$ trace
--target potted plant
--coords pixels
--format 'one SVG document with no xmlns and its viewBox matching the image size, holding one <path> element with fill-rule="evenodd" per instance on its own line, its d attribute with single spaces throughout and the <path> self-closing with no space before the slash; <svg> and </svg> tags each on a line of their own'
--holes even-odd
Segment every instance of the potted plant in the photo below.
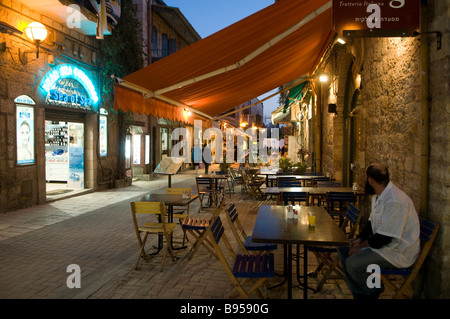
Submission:
<svg viewBox="0 0 450 319">
<path fill-rule="evenodd" d="M 225 158 L 223 162 L 219 164 L 219 168 L 220 172 L 222 172 L 226 173 L 231 165 L 232 164 L 226 163 L 226 162 Z"/>
<path fill-rule="evenodd" d="M 293 164 L 290 158 L 286 157 L 284 159 L 283 157 L 279 159 L 279 169 L 283 172 L 288 172 L 292 171 L 292 168 Z"/>
<path fill-rule="evenodd" d="M 298 174 L 302 174 L 306 172 L 306 170 L 308 167 L 309 166 L 305 163 L 299 162 L 295 164 L 295 166 L 294 173 Z"/>
</svg>

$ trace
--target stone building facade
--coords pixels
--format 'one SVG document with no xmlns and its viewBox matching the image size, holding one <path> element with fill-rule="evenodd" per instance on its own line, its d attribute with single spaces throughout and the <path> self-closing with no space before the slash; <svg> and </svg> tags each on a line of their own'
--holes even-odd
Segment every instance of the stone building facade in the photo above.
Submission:
<svg viewBox="0 0 450 319">
<path fill-rule="evenodd" d="M 365 182 L 365 167 L 374 162 L 385 163 L 389 168 L 392 181 L 407 193 L 412 199 L 419 215 L 440 224 L 440 230 L 434 246 L 425 266 L 422 297 L 433 298 L 450 298 L 448 234 L 450 206 L 449 186 L 450 148 L 449 78 L 449 58 L 448 1 L 437 1 L 429 1 L 427 5 L 422 5 L 422 23 L 420 36 L 401 38 L 358 38 L 348 39 L 345 45 L 335 44 L 331 53 L 322 66 L 327 73 L 331 75 L 332 81 L 325 84 L 317 84 L 317 108 L 315 114 L 322 114 L 318 119 L 321 135 L 320 154 L 316 154 L 323 172 L 332 172 L 333 177 L 349 187 L 354 181 L 363 186 Z M 438 49 L 437 33 L 426 33 L 427 30 L 442 32 L 442 46 Z M 328 113 L 328 104 L 337 104 L 337 113 Z M 364 211 L 366 220 L 370 211 Z"/>
<path fill-rule="evenodd" d="M 50 181 L 73 183 L 72 189 L 98 189 L 98 162 L 99 110 L 102 105 L 99 89 L 99 70 L 97 44 L 95 36 L 95 27 L 97 20 L 96 15 L 85 8 L 75 14 L 83 20 L 79 24 L 71 25 L 67 23 L 67 17 L 58 16 L 56 12 L 67 12 L 68 5 L 56 4 L 62 11 L 42 6 L 32 1 L 19 1 L 1 0 L 0 5 L 0 19 L 2 23 L 0 61 L 0 212 L 8 211 L 43 203 L 50 199 L 48 195 Z M 20 141 L 19 114 L 23 108 L 30 110 L 27 122 L 31 124 L 30 139 L 32 149 L 28 161 L 21 161 L 18 149 L 24 144 Z M 48 34 L 45 40 L 40 43 L 38 57 L 35 44 L 25 36 L 24 29 L 32 22 L 41 22 Z M 117 158 L 117 146 L 110 142 L 108 156 Z M 109 131 L 114 136 L 114 123 L 112 123 Z"/>
</svg>

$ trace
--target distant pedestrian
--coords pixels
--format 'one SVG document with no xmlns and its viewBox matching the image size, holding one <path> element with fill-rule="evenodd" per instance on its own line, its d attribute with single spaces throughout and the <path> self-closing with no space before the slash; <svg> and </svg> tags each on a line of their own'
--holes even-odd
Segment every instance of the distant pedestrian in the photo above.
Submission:
<svg viewBox="0 0 450 319">
<path fill-rule="evenodd" d="M 192 153 L 192 161 L 197 175 L 198 173 L 199 165 L 202 161 L 202 151 L 199 145 L 198 146 L 198 142 L 195 142 Z"/>
<path fill-rule="evenodd" d="M 205 166 L 205 174 L 208 174 L 209 167 L 212 163 L 212 153 L 210 147 L 206 144 L 205 143 L 203 150 L 203 162 Z"/>
</svg>

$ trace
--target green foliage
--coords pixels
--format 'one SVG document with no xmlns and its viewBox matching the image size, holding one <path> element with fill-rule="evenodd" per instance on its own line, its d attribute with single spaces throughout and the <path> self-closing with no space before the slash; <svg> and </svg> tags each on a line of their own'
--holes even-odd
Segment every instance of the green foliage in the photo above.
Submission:
<svg viewBox="0 0 450 319">
<path fill-rule="evenodd" d="M 302 173 L 306 172 L 306 170 L 308 167 L 309 166 L 305 163 L 299 162 L 294 165 L 295 169 L 294 168 L 294 173 L 298 174 L 302 174 Z"/>
<path fill-rule="evenodd" d="M 290 158 L 286 157 L 287 158 L 281 157 L 279 160 L 279 168 L 284 172 L 291 170 L 293 166 L 293 163 Z"/>
<path fill-rule="evenodd" d="M 224 172 L 228 171 L 228 170 L 231 165 L 232 164 L 226 163 L 225 157 L 223 162 L 219 164 L 219 167 L 220 171 Z"/>
<path fill-rule="evenodd" d="M 132 0 L 121 0 L 121 16 L 117 25 L 113 30 L 111 35 L 105 35 L 104 39 L 99 40 L 99 57 L 101 77 L 101 98 L 105 107 L 112 107 L 114 99 L 114 80 L 111 76 L 123 77 L 142 68 L 144 64 L 144 55 L 141 27 L 136 16 L 136 12 L 132 4 Z"/>
</svg>

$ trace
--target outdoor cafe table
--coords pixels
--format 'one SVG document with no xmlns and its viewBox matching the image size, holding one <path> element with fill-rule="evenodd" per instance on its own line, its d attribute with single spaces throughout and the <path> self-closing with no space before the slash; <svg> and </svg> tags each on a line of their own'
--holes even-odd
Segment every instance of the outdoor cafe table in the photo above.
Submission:
<svg viewBox="0 0 450 319">
<path fill-rule="evenodd" d="M 180 194 L 159 194 L 149 193 L 142 196 L 136 201 L 147 202 L 163 202 L 168 208 L 168 220 L 171 224 L 173 221 L 173 206 L 186 206 L 192 202 L 199 197 L 198 194 L 191 194 L 191 198 L 185 198 Z M 160 235 L 159 237 L 158 250 L 155 254 L 159 252 L 162 247 L 162 239 Z M 172 249 L 179 249 L 185 248 L 188 246 L 177 247 L 179 248 L 174 248 L 172 242 Z"/>
<path fill-rule="evenodd" d="M 252 241 L 262 243 L 273 243 L 284 244 L 285 250 L 284 258 L 288 287 L 288 299 L 292 299 L 292 245 L 304 244 L 303 277 L 303 289 L 304 299 L 307 299 L 307 245 L 345 246 L 349 245 L 349 241 L 344 233 L 326 211 L 323 207 L 313 206 L 300 206 L 298 219 L 287 219 L 287 206 L 269 205 L 260 206 L 252 234 Z M 308 212 L 313 212 L 316 217 L 316 226 L 308 226 Z M 300 261 L 299 255 L 297 256 L 298 264 Z"/>
<path fill-rule="evenodd" d="M 351 187 L 344 187 L 338 186 L 340 187 L 266 187 L 266 194 L 274 195 L 278 195 L 282 193 L 292 193 L 307 192 L 311 196 L 317 198 L 321 196 L 325 196 L 329 192 L 352 192 L 359 196 L 363 196 L 365 193 L 361 190 L 356 191 Z"/>
</svg>

